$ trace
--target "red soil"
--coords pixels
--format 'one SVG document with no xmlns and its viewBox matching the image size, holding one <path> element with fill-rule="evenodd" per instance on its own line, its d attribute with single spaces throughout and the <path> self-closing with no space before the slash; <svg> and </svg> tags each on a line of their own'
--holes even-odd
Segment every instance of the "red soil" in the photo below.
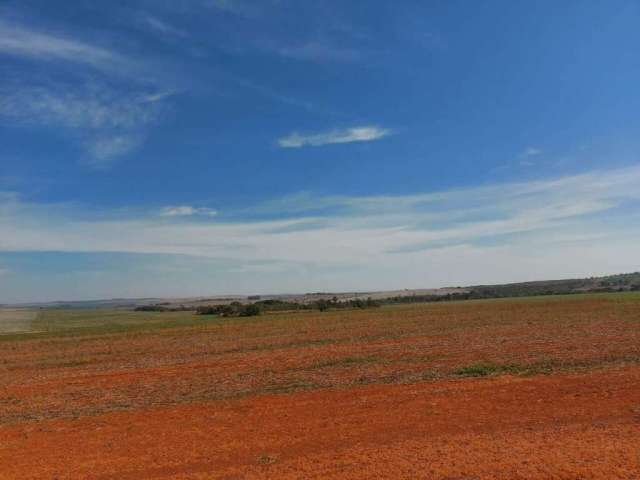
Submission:
<svg viewBox="0 0 640 480">
<path fill-rule="evenodd" d="M 640 301 L 614 297 L 564 300 L 479 302 L 401 307 L 368 311 L 284 315 L 240 321 L 203 321 L 202 325 L 129 333 L 64 336 L 0 343 L 0 479 L 186 479 L 301 478 L 547 479 L 640 479 Z M 545 375 L 460 378 L 458 370 L 479 362 L 526 367 L 542 364 Z"/>
<path fill-rule="evenodd" d="M 571 479 L 640 479 L 640 367 L 627 367 L 583 373 L 522 378 L 507 376 L 481 380 L 474 379 L 419 383 L 411 385 L 379 385 L 268 396 L 112 413 L 75 419 L 59 419 L 0 427 L 0 462 L 3 479 L 142 479 L 343 478 L 516 479 L 520 478 Z"/>
</svg>

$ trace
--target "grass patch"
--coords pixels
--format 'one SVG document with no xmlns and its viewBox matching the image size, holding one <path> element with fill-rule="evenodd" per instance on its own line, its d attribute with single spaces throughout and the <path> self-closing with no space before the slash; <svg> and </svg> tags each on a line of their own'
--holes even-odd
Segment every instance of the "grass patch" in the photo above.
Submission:
<svg viewBox="0 0 640 480">
<path fill-rule="evenodd" d="M 550 373 L 553 369 L 552 363 L 548 362 L 543 362 L 529 365 L 513 364 L 498 364 L 481 362 L 477 363 L 457 369 L 453 374 L 466 377 L 484 377 L 503 374 L 520 375 L 532 375 L 546 373 Z"/>
<path fill-rule="evenodd" d="M 327 361 L 318 362 L 307 367 L 302 368 L 301 370 L 311 370 L 335 367 L 358 365 L 367 364 L 379 361 L 378 357 L 371 356 L 361 357 L 351 356 L 353 357 L 348 357 L 326 360 Z"/>
<path fill-rule="evenodd" d="M 130 334 L 174 328 L 203 326 L 212 323 L 190 312 L 177 312 L 172 314 L 152 312 L 107 311 L 91 310 L 84 311 L 50 310 L 42 310 L 32 324 L 33 332 L 23 332 L 0 335 L 0 342 L 72 337 L 84 337 L 117 334 Z"/>
<path fill-rule="evenodd" d="M 336 342 L 331 339 L 316 339 L 314 340 L 292 341 L 292 342 L 268 344 L 255 345 L 235 348 L 219 352 L 221 354 L 233 354 L 240 353 L 286 349 L 291 349 L 308 347 L 319 346 Z"/>
<path fill-rule="evenodd" d="M 505 374 L 525 376 L 544 374 L 550 374 L 556 372 L 567 372 L 626 365 L 636 365 L 640 363 L 640 356 L 628 355 L 621 357 L 600 358 L 585 360 L 572 360 L 550 359 L 528 364 L 498 364 L 487 362 L 481 362 L 460 368 L 454 371 L 454 375 L 465 377 L 485 377 Z"/>
<path fill-rule="evenodd" d="M 324 386 L 308 381 L 300 380 L 293 380 L 291 381 L 267 386 L 255 393 L 282 394 L 286 394 L 302 390 L 313 390 L 318 389 Z"/>
</svg>

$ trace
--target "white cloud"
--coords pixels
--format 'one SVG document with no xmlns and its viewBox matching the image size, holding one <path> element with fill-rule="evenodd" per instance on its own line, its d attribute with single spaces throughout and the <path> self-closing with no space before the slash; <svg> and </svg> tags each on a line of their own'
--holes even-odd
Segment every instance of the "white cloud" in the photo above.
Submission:
<svg viewBox="0 0 640 480">
<path fill-rule="evenodd" d="M 296 132 L 286 137 L 280 138 L 278 141 L 279 146 L 283 148 L 297 148 L 305 146 L 319 146 L 331 144 L 339 144 L 357 142 L 366 142 L 381 139 L 391 134 L 391 130 L 378 127 L 379 126 L 360 126 L 339 130 L 333 130 L 329 132 L 313 134 L 302 135 Z"/>
<path fill-rule="evenodd" d="M 159 102 L 165 99 L 173 96 L 178 93 L 174 90 L 163 90 L 158 92 L 142 96 L 141 99 L 146 102 L 153 103 Z"/>
<path fill-rule="evenodd" d="M 2 95 L 0 102 L 0 116 L 26 124 L 53 125 L 76 129 L 130 129 L 149 124 L 156 120 L 159 111 L 152 104 L 167 97 L 169 93 L 161 92 L 147 95 L 124 93 L 96 83 L 73 87 L 51 83 L 38 85 L 10 85 L 1 89 Z"/>
<path fill-rule="evenodd" d="M 187 37 L 188 33 L 171 25 L 165 21 L 151 15 L 144 16 L 144 22 L 153 29 L 157 31 L 162 34 L 175 36 L 180 37 Z"/>
<path fill-rule="evenodd" d="M 122 216 L 116 212 L 89 215 L 73 206 L 22 203 L 15 195 L 0 195 L 0 251 L 124 252 L 143 254 L 175 254 L 225 262 L 224 280 L 210 280 L 220 288 L 247 291 L 324 290 L 419 287 L 564 277 L 639 270 L 640 213 L 628 207 L 640 204 L 640 165 L 619 170 L 603 171 L 530 182 L 511 183 L 403 196 L 333 197 L 299 196 L 266 205 L 261 211 L 264 216 L 272 209 L 274 218 L 295 210 L 295 215 L 287 219 L 245 220 L 242 214 L 230 212 L 216 222 L 204 222 L 195 216 L 208 214 L 210 210 L 188 205 L 168 206 L 153 215 Z M 317 214 L 318 207 L 327 209 L 325 214 Z M 252 275 L 241 274 L 246 269 L 255 271 Z M 264 264 L 269 268 L 251 267 Z"/>
<path fill-rule="evenodd" d="M 536 158 L 544 154 L 543 150 L 537 147 L 529 146 L 522 151 L 516 156 L 515 161 L 500 165 L 491 169 L 491 172 L 495 173 L 503 171 L 512 169 L 516 167 L 524 167 L 526 168 L 535 166 L 537 164 L 535 156 Z"/>
<path fill-rule="evenodd" d="M 312 41 L 303 44 L 294 46 L 282 47 L 275 49 L 276 53 L 281 56 L 298 60 L 309 61 L 328 61 L 349 62 L 357 60 L 362 56 L 361 52 L 355 49 L 340 47 L 331 44 L 324 41 Z"/>
<path fill-rule="evenodd" d="M 123 57 L 107 49 L 95 46 L 62 36 L 39 32 L 22 26 L 12 25 L 0 20 L 0 53 L 22 57 L 32 58 L 40 60 L 58 60 L 75 63 L 80 63 L 101 69 L 107 69 L 113 71 L 121 71 L 124 67 L 128 68 L 133 65 Z"/>
<path fill-rule="evenodd" d="M 258 11 L 258 7 L 247 2 L 236 0 L 204 0 L 204 5 L 207 6 L 212 7 L 220 11 L 237 15 L 246 16 L 255 16 Z"/>
<path fill-rule="evenodd" d="M 272 89 L 267 86 L 259 84 L 247 79 L 230 74 L 229 77 L 239 86 L 250 90 L 272 100 L 288 105 L 312 112 L 325 114 L 330 113 L 334 114 L 335 112 L 322 108 L 308 101 L 287 95 L 281 93 Z"/>
<path fill-rule="evenodd" d="M 118 157 L 125 155 L 136 149 L 141 143 L 140 137 L 133 135 L 116 135 L 112 136 L 95 138 L 86 143 L 86 147 L 92 158 L 85 162 L 87 165 L 98 168 L 106 168 Z"/>
<path fill-rule="evenodd" d="M 522 152 L 520 156 L 523 157 L 529 157 L 541 155 L 544 152 L 540 149 L 535 147 L 528 147 Z"/>
<path fill-rule="evenodd" d="M 19 85 L 13 84 L 0 87 L 0 121 L 26 127 L 41 126 L 55 126 L 74 137 L 86 150 L 91 157 L 84 162 L 90 166 L 105 167 L 112 164 L 114 160 L 135 150 L 143 141 L 146 130 L 156 122 L 163 107 L 163 101 L 176 92 L 168 90 L 161 90 L 151 93 L 138 91 L 128 92 L 119 91 L 100 83 L 94 82 L 88 85 L 80 85 L 72 88 L 68 85 L 49 83 L 37 85 Z"/>
<path fill-rule="evenodd" d="M 634 220 L 618 208 L 640 200 L 640 166 L 609 172 L 597 172 L 536 182 L 516 183 L 397 197 L 338 197 L 318 200 L 318 205 L 326 205 L 332 213 L 314 217 L 300 210 L 293 219 L 279 220 L 247 221 L 229 214 L 224 221 L 205 223 L 190 218 L 197 215 L 212 215 L 212 210 L 185 205 L 169 206 L 158 212 L 164 217 L 162 221 L 152 218 L 88 221 L 75 220 L 79 216 L 51 205 L 25 205 L 9 199 L 4 210 L 0 208 L 0 250 L 120 251 L 138 253 L 185 254 L 221 258 L 365 265 L 375 261 L 393 265 L 400 257 L 437 248 L 479 244 L 518 234 L 518 238 L 508 239 L 507 244 L 520 244 L 532 235 L 540 234 L 546 243 L 569 234 L 589 235 L 608 232 L 614 237 L 633 239 L 640 227 L 630 228 Z M 174 217 L 184 217 L 180 222 L 170 222 Z M 283 201 L 280 213 L 287 210 Z"/>
<path fill-rule="evenodd" d="M 210 0 L 206 3 L 219 9 L 229 11 L 234 11 L 238 6 L 238 2 L 233 0 Z"/>
<path fill-rule="evenodd" d="M 41 62 L 74 63 L 73 78 L 68 79 L 68 69 L 64 69 L 65 75 L 56 77 L 56 70 L 47 68 L 46 76 L 29 78 L 17 72 L 0 80 L 0 122 L 23 127 L 54 127 L 84 147 L 89 156 L 82 162 L 93 167 L 104 168 L 112 164 L 116 159 L 132 152 L 141 144 L 149 127 L 156 122 L 166 99 L 175 94 L 175 90 L 157 87 L 157 80 L 146 80 L 150 76 L 141 74 L 143 62 L 134 61 L 113 51 L 56 33 L 38 31 L 24 26 L 0 20 L 0 56 L 9 55 Z M 110 77 L 96 75 L 90 68 L 98 69 Z M 125 77 L 128 83 L 126 87 L 118 86 Z M 159 29 L 162 25 L 156 21 L 154 26 Z M 54 78 L 66 78 L 54 82 Z"/>
<path fill-rule="evenodd" d="M 527 147 L 519 156 L 519 165 L 522 167 L 532 167 L 537 163 L 532 159 L 541 155 L 545 152 L 540 149 L 536 147 Z"/>
<path fill-rule="evenodd" d="M 168 206 L 161 209 L 160 215 L 167 217 L 195 216 L 199 215 L 206 216 L 213 216 L 217 215 L 217 211 L 213 209 L 201 207 L 196 207 L 185 205 L 180 206 Z"/>
</svg>

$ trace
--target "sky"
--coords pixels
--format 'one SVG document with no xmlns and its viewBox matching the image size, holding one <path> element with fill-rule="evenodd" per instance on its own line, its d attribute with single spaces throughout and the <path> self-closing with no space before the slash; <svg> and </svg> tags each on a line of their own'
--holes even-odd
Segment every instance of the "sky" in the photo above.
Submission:
<svg viewBox="0 0 640 480">
<path fill-rule="evenodd" d="M 7 0 L 0 2 L 0 303 L 109 298 L 424 288 L 599 275 L 640 270 L 640 4 L 637 0 L 443 1 L 177 0 L 87 1 Z"/>
</svg>

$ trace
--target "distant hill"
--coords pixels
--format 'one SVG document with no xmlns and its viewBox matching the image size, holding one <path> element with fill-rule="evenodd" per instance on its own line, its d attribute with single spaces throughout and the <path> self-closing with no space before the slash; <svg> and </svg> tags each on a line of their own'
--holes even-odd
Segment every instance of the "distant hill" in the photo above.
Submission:
<svg viewBox="0 0 640 480">
<path fill-rule="evenodd" d="M 579 279 L 537 281 L 497 285 L 482 285 L 467 287 L 471 291 L 485 297 L 509 297 L 562 294 L 593 292 L 610 292 L 619 291 L 640 290 L 640 272 Z"/>
<path fill-rule="evenodd" d="M 276 301 L 303 304 L 315 303 L 319 301 L 335 299 L 339 302 L 348 302 L 370 298 L 381 303 L 406 303 L 457 300 L 569 294 L 595 292 L 640 291 L 640 272 L 579 279 L 551 280 L 493 285 L 480 285 L 464 287 L 453 287 L 433 289 L 410 289 L 386 291 L 340 292 L 324 292 L 318 293 L 263 295 L 233 295 L 202 297 L 117 299 L 82 301 L 66 301 L 13 305 L 13 307 L 30 308 L 93 309 L 132 309 L 148 306 L 161 306 L 167 309 L 183 309 L 194 310 L 200 306 L 228 304 L 232 302 L 248 303 L 261 302 L 272 300 Z"/>
</svg>

